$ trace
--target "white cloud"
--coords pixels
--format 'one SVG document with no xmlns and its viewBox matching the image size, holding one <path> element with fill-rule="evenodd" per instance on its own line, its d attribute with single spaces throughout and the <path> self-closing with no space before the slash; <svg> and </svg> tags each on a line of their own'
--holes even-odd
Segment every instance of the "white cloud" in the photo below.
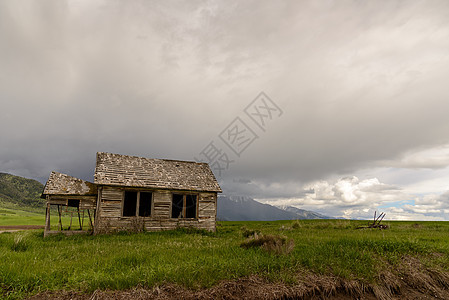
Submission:
<svg viewBox="0 0 449 300">
<path fill-rule="evenodd" d="M 408 204 L 403 206 L 404 211 L 411 213 L 415 213 L 422 214 L 430 216 L 439 217 L 443 217 L 449 220 L 449 216 L 445 216 L 449 210 L 449 190 L 444 193 L 440 194 L 430 194 L 419 197 L 416 198 L 413 205 Z"/>
<path fill-rule="evenodd" d="M 426 221 L 441 221 L 448 220 L 448 218 L 443 215 L 433 215 L 425 214 L 417 212 L 411 212 L 406 210 L 402 208 L 392 207 L 391 207 L 384 210 L 387 216 L 386 217 L 387 220 L 408 220 L 413 221 L 417 220 Z"/>
<path fill-rule="evenodd" d="M 357 218 L 370 218 L 375 210 L 380 206 L 403 200 L 406 195 L 398 187 L 379 182 L 378 178 L 373 178 L 362 180 L 354 176 L 342 178 L 334 182 L 320 181 L 312 183 L 303 187 L 303 191 L 308 191 L 300 198 L 261 200 L 267 203 L 278 205 L 290 205 L 317 211 L 334 217 Z"/>
<path fill-rule="evenodd" d="M 449 191 L 439 194 L 415 195 L 396 186 L 383 183 L 376 178 L 372 178 L 361 180 L 354 176 L 339 179 L 333 182 L 327 181 L 320 181 L 312 183 L 303 187 L 304 197 L 284 198 L 258 199 L 262 202 L 274 205 L 289 205 L 304 209 L 316 211 L 329 216 L 356 219 L 368 219 L 372 218 L 375 211 L 386 213 L 385 220 L 449 220 Z"/>
</svg>

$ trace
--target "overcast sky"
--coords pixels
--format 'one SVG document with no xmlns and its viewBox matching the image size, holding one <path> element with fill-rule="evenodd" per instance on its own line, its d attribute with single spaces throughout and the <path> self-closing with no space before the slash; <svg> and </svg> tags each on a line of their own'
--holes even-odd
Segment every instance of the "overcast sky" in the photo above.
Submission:
<svg viewBox="0 0 449 300">
<path fill-rule="evenodd" d="M 93 182 L 96 152 L 100 151 L 148 157 L 186 160 L 216 158 L 224 170 L 213 168 L 226 194 L 247 195 L 269 204 L 292 205 L 337 217 L 358 218 L 372 217 L 374 210 L 385 211 L 388 219 L 449 220 L 449 1 L 258 1 L 11 1 L 0 1 L 0 171 L 36 179 L 44 183 L 52 169 Z"/>
</svg>

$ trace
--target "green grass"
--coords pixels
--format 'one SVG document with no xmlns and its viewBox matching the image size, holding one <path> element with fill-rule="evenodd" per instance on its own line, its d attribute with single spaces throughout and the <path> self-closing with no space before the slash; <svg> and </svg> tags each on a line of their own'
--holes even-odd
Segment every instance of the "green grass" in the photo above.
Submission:
<svg viewBox="0 0 449 300">
<path fill-rule="evenodd" d="M 0 204 L 0 226 L 27 225 L 38 225 L 45 226 L 45 209 L 37 209 L 33 208 L 29 209 L 19 206 L 5 206 Z M 56 209 L 52 209 L 51 214 L 51 218 L 50 222 L 52 226 L 51 227 L 56 230 L 58 226 L 58 214 Z M 70 214 L 64 212 L 62 215 L 62 220 L 63 228 L 67 229 L 70 224 Z M 78 216 L 74 210 L 72 221 L 72 228 L 79 228 L 79 223 Z M 86 213 L 83 225 L 87 229 L 89 220 Z"/>
<path fill-rule="evenodd" d="M 9 225 L 44 225 L 45 221 L 45 215 L 44 210 L 36 212 L 37 211 L 26 211 L 20 208 L 14 207 L 0 207 L 0 226 Z"/>
<path fill-rule="evenodd" d="M 359 230 L 353 229 L 367 222 L 336 220 L 308 220 L 304 221 L 250 222 L 220 222 L 216 233 L 182 230 L 150 233 L 91 236 L 54 236 L 43 239 L 43 230 L 0 234 L 0 287 L 3 291 L 3 297 L 14 299 L 47 290 L 75 290 L 91 292 L 97 289 L 127 289 L 138 285 L 149 287 L 164 283 L 175 283 L 194 289 L 209 287 L 224 279 L 235 279 L 255 273 L 268 280 L 294 283 L 297 272 L 306 270 L 319 274 L 332 274 L 341 278 L 358 280 L 368 283 L 375 283 L 380 272 L 387 267 L 394 269 L 404 256 L 415 256 L 427 265 L 449 270 L 449 222 L 386 222 L 391 228 L 387 230 Z M 275 255 L 258 248 L 245 249 L 239 246 L 245 240 L 241 227 L 267 234 L 282 235 L 295 241 L 293 252 L 287 255 Z M 432 253 L 441 254 L 430 259 Z"/>
</svg>

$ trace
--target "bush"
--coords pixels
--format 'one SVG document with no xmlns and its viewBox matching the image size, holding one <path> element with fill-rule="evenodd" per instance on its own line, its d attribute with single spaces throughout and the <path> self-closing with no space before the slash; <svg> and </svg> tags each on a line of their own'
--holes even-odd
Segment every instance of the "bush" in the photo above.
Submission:
<svg viewBox="0 0 449 300">
<path fill-rule="evenodd" d="M 261 234 L 260 231 L 256 230 L 251 230 L 249 229 L 245 226 L 243 226 L 242 228 L 241 226 L 242 236 L 246 238 L 252 237 L 256 237 Z"/>
<path fill-rule="evenodd" d="M 275 235 L 262 235 L 258 237 L 256 233 L 255 237 L 241 243 L 241 247 L 246 249 L 259 247 L 266 251 L 277 255 L 281 255 L 281 254 L 285 255 L 290 253 L 294 248 L 294 241 L 283 236 Z"/>
<path fill-rule="evenodd" d="M 298 220 L 297 220 L 293 222 L 292 227 L 294 229 L 298 229 L 302 226 L 301 225 Z"/>
</svg>

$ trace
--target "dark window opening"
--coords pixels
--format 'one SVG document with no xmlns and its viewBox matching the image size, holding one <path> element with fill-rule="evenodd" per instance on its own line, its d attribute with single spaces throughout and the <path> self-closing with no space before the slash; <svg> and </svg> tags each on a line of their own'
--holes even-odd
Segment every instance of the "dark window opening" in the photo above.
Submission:
<svg viewBox="0 0 449 300">
<path fill-rule="evenodd" d="M 186 218 L 196 218 L 196 206 L 197 208 L 196 201 L 196 195 L 186 195 L 185 198 L 186 216 Z"/>
<path fill-rule="evenodd" d="M 151 209 L 152 193 L 148 192 L 140 192 L 139 211 L 139 216 L 146 217 L 147 217 L 151 216 Z"/>
<path fill-rule="evenodd" d="M 67 206 L 70 207 L 77 207 L 78 209 L 80 202 L 80 200 L 68 199 L 68 201 Z"/>
<path fill-rule="evenodd" d="M 183 195 L 179 194 L 173 194 L 172 207 L 172 218 L 181 218 L 184 216 L 182 215 L 183 209 Z"/>
<path fill-rule="evenodd" d="M 123 208 L 123 216 L 136 216 L 137 200 L 137 192 L 133 191 L 125 191 L 125 194 Z"/>
<path fill-rule="evenodd" d="M 183 194 L 173 194 L 172 205 L 172 212 L 171 217 L 174 218 L 196 218 L 197 210 L 197 195 Z"/>
</svg>

